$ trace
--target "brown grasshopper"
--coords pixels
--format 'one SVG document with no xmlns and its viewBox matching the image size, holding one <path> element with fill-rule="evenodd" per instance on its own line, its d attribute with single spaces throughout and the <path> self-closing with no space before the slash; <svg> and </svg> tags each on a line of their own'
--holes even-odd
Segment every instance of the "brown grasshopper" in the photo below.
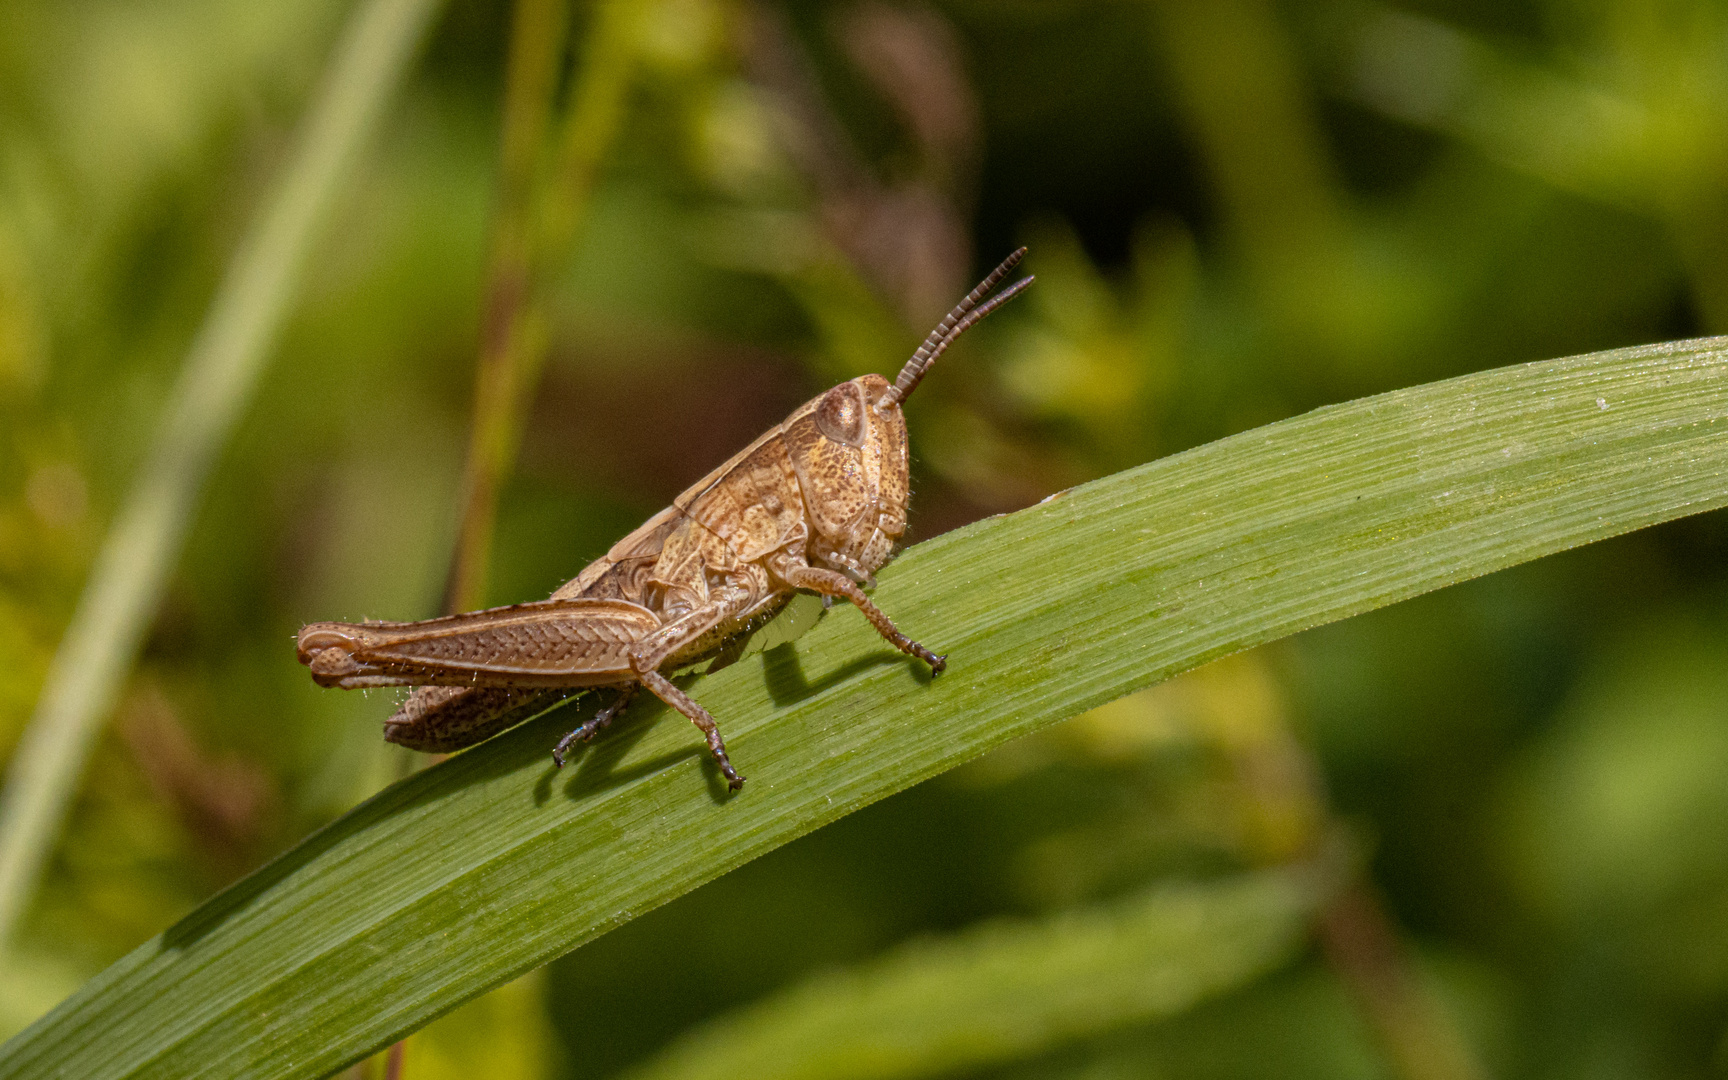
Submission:
<svg viewBox="0 0 1728 1080">
<path fill-rule="evenodd" d="M 1015 251 L 941 321 L 891 384 L 875 373 L 844 382 L 809 402 L 696 484 L 545 600 L 414 622 L 313 623 L 298 634 L 298 654 L 319 685 L 346 688 L 409 685 L 417 687 L 385 725 L 385 739 L 420 751 L 443 752 L 469 746 L 545 710 L 572 691 L 600 687 L 617 688 L 618 698 L 562 739 L 552 754 L 559 767 L 573 743 L 590 739 L 616 717 L 642 685 L 698 726 L 732 791 L 745 782 L 733 767 L 713 717 L 663 675 L 724 654 L 778 614 L 799 590 L 851 601 L 888 642 L 942 673 L 946 660 L 900 632 L 864 592 L 905 531 L 908 496 L 908 442 L 901 405 L 933 363 L 963 332 L 1032 283 L 1027 276 L 986 300 L 1025 253 Z"/>
</svg>

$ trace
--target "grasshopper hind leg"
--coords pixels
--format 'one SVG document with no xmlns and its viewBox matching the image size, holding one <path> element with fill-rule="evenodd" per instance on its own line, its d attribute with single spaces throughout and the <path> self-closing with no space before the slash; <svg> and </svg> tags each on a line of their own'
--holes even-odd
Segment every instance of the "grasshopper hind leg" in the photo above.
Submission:
<svg viewBox="0 0 1728 1080">
<path fill-rule="evenodd" d="M 579 742 L 588 742 L 626 709 L 640 688 L 639 684 L 634 683 L 619 690 L 617 697 L 588 720 L 564 736 L 551 753 L 558 768 L 563 768 L 570 750 Z"/>
</svg>

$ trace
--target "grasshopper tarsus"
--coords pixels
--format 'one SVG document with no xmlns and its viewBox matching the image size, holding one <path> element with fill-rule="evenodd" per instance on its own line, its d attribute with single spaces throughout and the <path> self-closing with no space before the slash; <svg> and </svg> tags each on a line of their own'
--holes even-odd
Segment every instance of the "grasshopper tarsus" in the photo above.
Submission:
<svg viewBox="0 0 1728 1080">
<path fill-rule="evenodd" d="M 713 717 L 660 673 L 719 658 L 780 611 L 797 589 L 850 601 L 888 643 L 942 674 L 948 661 L 901 632 L 865 593 L 905 533 L 909 483 L 907 435 L 901 404 L 959 335 L 1031 283 L 1030 276 L 996 291 L 1025 251 L 1011 255 L 940 322 L 891 383 L 879 374 L 852 378 L 805 404 L 624 539 L 546 600 L 413 623 L 316 623 L 303 628 L 296 645 L 318 684 L 346 688 L 405 685 L 417 687 L 386 725 L 386 739 L 413 748 L 446 752 L 479 742 L 545 708 L 549 697 L 608 686 L 620 697 L 560 740 L 551 756 L 561 768 L 575 746 L 599 733 L 643 686 L 695 723 L 732 792 L 742 787 Z"/>
<path fill-rule="evenodd" d="M 577 742 L 588 743 L 628 707 L 639 687 L 632 685 L 619 691 L 617 697 L 606 706 L 598 710 L 594 716 L 565 735 L 553 750 L 553 758 L 558 767 L 563 768 L 569 752 Z"/>
<path fill-rule="evenodd" d="M 947 669 L 947 656 L 943 654 L 937 654 L 915 641 L 900 635 L 904 639 L 903 643 L 895 642 L 904 652 L 924 662 L 929 668 L 933 677 L 940 675 Z"/>
<path fill-rule="evenodd" d="M 577 740 L 576 732 L 572 731 L 563 737 L 554 749 L 551 755 L 556 767 L 562 769 L 566 764 L 568 752 Z"/>
</svg>

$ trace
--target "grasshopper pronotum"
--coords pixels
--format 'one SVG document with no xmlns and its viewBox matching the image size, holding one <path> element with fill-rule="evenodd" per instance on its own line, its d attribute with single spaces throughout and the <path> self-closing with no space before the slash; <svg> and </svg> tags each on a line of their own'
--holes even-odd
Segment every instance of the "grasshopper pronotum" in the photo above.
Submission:
<svg viewBox="0 0 1728 1080">
<path fill-rule="evenodd" d="M 385 726 L 386 740 L 423 751 L 450 751 L 476 743 L 543 710 L 573 689 L 612 687 L 618 698 L 564 738 L 553 752 L 560 767 L 570 745 L 593 738 L 644 686 L 699 727 L 731 790 L 742 787 L 712 716 L 663 675 L 720 654 L 776 616 L 799 590 L 850 601 L 888 642 L 942 673 L 946 660 L 900 632 L 863 591 L 905 531 L 908 496 L 908 443 L 901 405 L 934 361 L 967 329 L 1032 283 L 1028 276 L 986 300 L 1025 254 L 1015 251 L 947 315 L 911 357 L 893 384 L 875 373 L 846 381 L 807 403 L 711 473 L 545 600 L 416 622 L 311 623 L 298 634 L 298 655 L 320 685 L 338 687 L 417 686 Z"/>
</svg>

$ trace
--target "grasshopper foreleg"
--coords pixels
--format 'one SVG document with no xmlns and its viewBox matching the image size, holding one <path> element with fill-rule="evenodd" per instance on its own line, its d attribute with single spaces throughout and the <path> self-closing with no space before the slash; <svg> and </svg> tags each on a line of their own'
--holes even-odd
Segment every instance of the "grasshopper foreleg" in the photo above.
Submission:
<svg viewBox="0 0 1728 1080">
<path fill-rule="evenodd" d="M 552 755 L 556 765 L 562 769 L 569 751 L 577 742 L 588 742 L 626 709 L 638 691 L 640 684 L 632 684 L 621 689 L 613 701 L 601 709 L 590 719 L 567 734 L 556 746 Z"/>
<path fill-rule="evenodd" d="M 790 566 L 780 570 L 781 578 L 794 587 L 812 591 L 827 597 L 844 598 L 857 607 L 881 636 L 896 648 L 927 663 L 933 674 L 941 674 L 946 668 L 946 657 L 935 653 L 899 631 L 890 618 L 875 605 L 856 582 L 839 571 L 807 566 Z"/>
</svg>

